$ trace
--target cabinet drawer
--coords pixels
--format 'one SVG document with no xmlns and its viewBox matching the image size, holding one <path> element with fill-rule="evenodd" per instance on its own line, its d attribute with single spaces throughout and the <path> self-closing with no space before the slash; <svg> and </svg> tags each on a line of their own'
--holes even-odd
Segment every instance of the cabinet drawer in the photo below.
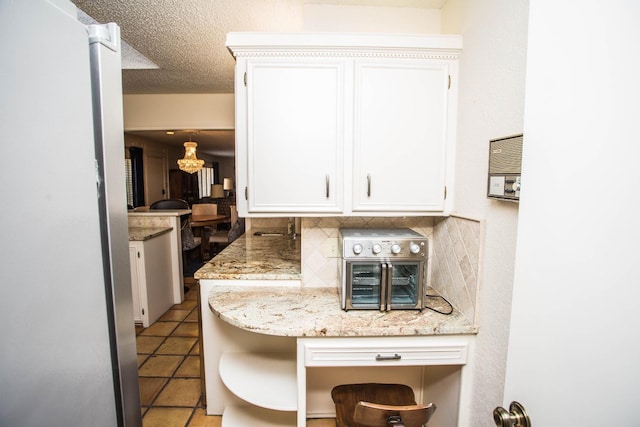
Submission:
<svg viewBox="0 0 640 427">
<path fill-rule="evenodd" d="M 331 340 L 330 342 L 326 339 L 305 341 L 300 343 L 304 356 L 304 364 L 308 367 L 337 366 L 381 366 L 444 365 L 465 365 L 467 360 L 468 343 L 462 340 L 456 342 L 435 340 L 415 341 L 401 339 L 396 341 L 391 337 L 379 339 L 371 339 L 365 338 L 357 339 Z"/>
</svg>

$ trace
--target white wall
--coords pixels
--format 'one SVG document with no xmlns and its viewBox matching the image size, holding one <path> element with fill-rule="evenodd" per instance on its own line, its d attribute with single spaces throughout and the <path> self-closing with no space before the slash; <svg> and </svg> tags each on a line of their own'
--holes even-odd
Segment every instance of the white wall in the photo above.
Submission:
<svg viewBox="0 0 640 427">
<path fill-rule="evenodd" d="M 220 130 L 235 129 L 235 103 L 233 94 L 135 94 L 123 96 L 124 108 L 124 131 L 149 130 L 184 129 L 210 129 Z M 160 146 L 168 153 L 167 160 L 169 169 L 177 169 L 176 160 L 183 157 L 185 148 L 169 146 L 155 141 L 149 141 L 131 134 L 126 134 L 125 145 L 145 147 Z M 198 157 L 204 160 L 208 166 L 213 162 L 218 162 L 220 178 L 229 177 L 235 178 L 235 157 L 217 157 L 198 152 Z"/>
<path fill-rule="evenodd" d="M 188 129 L 235 129 L 234 100 L 234 94 L 136 94 L 123 96 L 124 108 L 124 131 L 147 130 Z"/>
<path fill-rule="evenodd" d="M 501 405 L 505 375 L 518 217 L 518 204 L 489 200 L 486 196 L 489 140 L 522 132 L 523 128 L 528 2 L 508 0 L 449 0 L 442 11 L 442 33 L 462 34 L 464 45 L 460 63 L 459 101 L 456 161 L 456 190 L 455 211 L 460 214 L 485 219 L 485 233 L 478 305 L 479 332 L 476 349 L 476 370 L 474 374 L 474 400 L 468 425 L 486 426 L 492 424 L 492 412 L 495 407 Z M 526 195 L 526 182 L 522 190 Z"/>
<path fill-rule="evenodd" d="M 385 7 L 315 4 L 304 5 L 304 30 L 322 32 L 354 32 L 377 33 L 401 33 L 421 34 L 430 33 L 435 34 L 440 33 L 440 9 L 434 9 L 399 7 Z"/>
</svg>

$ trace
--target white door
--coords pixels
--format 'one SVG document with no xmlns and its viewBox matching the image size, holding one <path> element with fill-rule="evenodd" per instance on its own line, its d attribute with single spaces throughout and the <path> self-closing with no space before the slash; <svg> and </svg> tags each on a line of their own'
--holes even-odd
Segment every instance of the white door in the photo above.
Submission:
<svg viewBox="0 0 640 427">
<path fill-rule="evenodd" d="M 145 173 L 145 196 L 146 204 L 149 205 L 156 201 L 167 198 L 167 177 L 168 173 L 167 168 L 167 159 L 165 154 L 157 151 L 149 150 L 145 148 L 143 153 L 145 153 L 143 166 Z"/>
<path fill-rule="evenodd" d="M 640 56 L 638 46 L 640 38 L 640 2 L 617 0 L 606 3 L 583 2 L 576 8 L 576 3 L 551 1 L 530 2 L 530 13 L 522 188 L 507 372 L 503 406 L 515 400 L 524 405 L 534 426 L 639 426 L 640 418 L 636 410 L 640 401 L 640 249 L 639 203 L 640 169 L 640 148 L 637 125 L 640 115 Z M 477 425 L 487 425 L 489 414 Z"/>
</svg>

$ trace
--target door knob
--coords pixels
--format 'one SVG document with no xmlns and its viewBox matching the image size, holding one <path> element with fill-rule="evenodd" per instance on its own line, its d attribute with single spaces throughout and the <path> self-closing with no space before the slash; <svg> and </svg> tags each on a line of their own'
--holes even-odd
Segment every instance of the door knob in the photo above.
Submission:
<svg viewBox="0 0 640 427">
<path fill-rule="evenodd" d="M 513 401 L 509 407 L 509 411 L 501 407 L 494 408 L 493 415 L 495 424 L 499 427 L 531 427 L 531 421 L 524 407 L 519 402 Z"/>
</svg>

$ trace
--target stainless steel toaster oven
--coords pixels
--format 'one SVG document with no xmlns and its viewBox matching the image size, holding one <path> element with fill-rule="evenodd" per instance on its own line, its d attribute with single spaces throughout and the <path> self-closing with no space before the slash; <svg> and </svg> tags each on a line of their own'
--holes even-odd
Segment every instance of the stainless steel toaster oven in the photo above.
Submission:
<svg viewBox="0 0 640 427">
<path fill-rule="evenodd" d="M 408 228 L 368 229 L 342 228 L 340 232 L 341 265 L 340 270 L 341 281 L 340 294 L 341 305 L 344 310 L 378 310 L 383 311 L 403 309 L 423 310 L 424 305 L 425 277 L 428 248 L 428 238 Z"/>
</svg>

